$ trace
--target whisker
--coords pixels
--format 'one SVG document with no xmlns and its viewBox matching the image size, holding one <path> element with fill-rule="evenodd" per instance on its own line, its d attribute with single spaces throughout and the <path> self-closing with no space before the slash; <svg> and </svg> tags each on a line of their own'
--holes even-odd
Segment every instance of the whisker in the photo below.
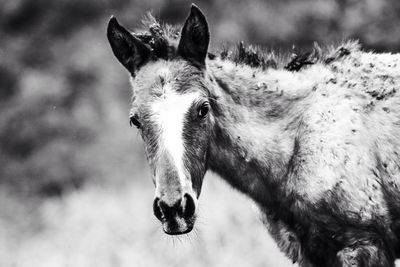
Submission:
<svg viewBox="0 0 400 267">
<path fill-rule="evenodd" d="M 181 245 L 183 243 L 181 237 L 182 236 L 175 236 L 175 237 L 180 243 Z"/>
<path fill-rule="evenodd" d="M 173 245 L 174 249 L 176 247 L 176 243 L 175 240 L 176 240 L 174 236 L 167 236 L 171 239 L 169 240 L 172 240 Z"/>
</svg>

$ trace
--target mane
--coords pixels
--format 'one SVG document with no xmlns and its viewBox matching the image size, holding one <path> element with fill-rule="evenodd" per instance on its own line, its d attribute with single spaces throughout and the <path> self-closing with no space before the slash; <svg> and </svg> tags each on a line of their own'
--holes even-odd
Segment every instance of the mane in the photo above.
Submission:
<svg viewBox="0 0 400 267">
<path fill-rule="evenodd" d="M 229 60 L 235 63 L 247 65 L 254 68 L 261 68 L 264 70 L 269 68 L 280 69 L 285 69 L 289 71 L 298 71 L 307 66 L 316 64 L 318 63 L 329 64 L 345 56 L 347 56 L 354 52 L 358 51 L 362 48 L 357 40 L 350 40 L 337 45 L 333 45 L 320 47 L 315 41 L 313 47 L 309 51 L 303 52 L 279 53 L 273 51 L 269 51 L 259 46 L 250 45 L 246 46 L 241 41 L 231 49 L 222 48 L 224 49 L 219 53 L 222 60 Z"/>
<path fill-rule="evenodd" d="M 289 71 L 299 71 L 307 66 L 319 63 L 329 64 L 362 48 L 357 40 L 350 40 L 337 45 L 323 46 L 322 48 L 315 41 L 313 46 L 309 51 L 303 52 L 292 51 L 289 53 L 277 53 L 274 51 L 269 51 L 259 46 L 245 45 L 242 41 L 232 47 L 223 47 L 219 49 L 217 53 L 208 52 L 208 58 L 212 60 L 216 57 L 220 57 L 223 60 L 228 60 L 238 64 L 248 65 L 253 68 L 260 68 L 264 70 L 269 68 L 278 69 L 285 69 Z M 176 25 L 162 24 L 155 19 L 150 12 L 147 14 L 142 21 L 143 28 L 137 32 L 132 33 L 152 49 L 156 57 L 167 59 L 175 57 L 181 32 L 181 25 Z"/>
</svg>

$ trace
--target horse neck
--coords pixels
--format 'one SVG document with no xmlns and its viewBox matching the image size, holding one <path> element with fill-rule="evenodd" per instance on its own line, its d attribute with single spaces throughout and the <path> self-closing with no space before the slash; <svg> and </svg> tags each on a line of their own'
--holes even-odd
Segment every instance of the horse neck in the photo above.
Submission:
<svg viewBox="0 0 400 267">
<path fill-rule="evenodd" d="M 296 142 L 302 117 L 300 112 L 307 107 L 307 97 L 311 90 L 299 88 L 295 91 L 292 84 L 288 84 L 288 80 L 292 79 L 296 82 L 296 75 L 288 72 L 284 75 L 279 72 L 264 72 L 247 67 L 224 62 L 209 63 L 208 71 L 212 85 L 211 94 L 211 103 L 213 107 L 213 129 L 209 153 L 209 166 L 210 170 L 217 173 L 234 187 L 248 195 L 264 207 L 268 207 L 280 197 L 286 194 L 283 187 L 290 160 L 296 149 Z M 302 86 L 307 89 L 312 87 Z"/>
</svg>

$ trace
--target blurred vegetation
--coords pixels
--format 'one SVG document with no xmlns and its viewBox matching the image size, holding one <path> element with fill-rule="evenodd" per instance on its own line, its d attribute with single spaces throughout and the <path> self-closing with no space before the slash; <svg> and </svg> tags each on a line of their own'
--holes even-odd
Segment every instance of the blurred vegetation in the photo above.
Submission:
<svg viewBox="0 0 400 267">
<path fill-rule="evenodd" d="M 105 97 L 127 95 L 129 90 L 122 78 L 115 82 L 119 88 L 115 95 L 103 93 L 107 90 L 116 90 L 101 83 L 110 72 L 122 72 L 110 55 L 104 34 L 105 25 L 109 16 L 114 13 L 127 25 L 133 28 L 138 25 L 145 11 L 151 10 L 155 16 L 169 23 L 182 23 L 188 11 L 189 2 L 181 0 L 158 1 L 96 0 L 7 0 L 0 3 L 0 33 L 1 37 L 0 86 L 1 115 L 0 124 L 0 162 L 2 167 L 0 171 L 0 182 L 9 185 L 12 189 L 26 193 L 50 195 L 60 195 L 65 190 L 80 187 L 93 171 L 81 161 L 79 153 L 84 146 L 94 142 L 107 121 L 101 114 L 109 109 Z M 302 49 L 308 48 L 313 41 L 324 43 L 337 42 L 347 38 L 359 38 L 365 47 L 381 51 L 397 51 L 400 47 L 400 30 L 399 26 L 400 2 L 395 0 L 379 1 L 366 0 L 362 1 L 345 0 L 329 1 L 292 0 L 282 1 L 232 1 L 217 1 L 198 1 L 199 5 L 206 13 L 211 25 L 214 46 L 243 40 L 248 43 L 257 44 L 284 50 L 294 45 Z M 125 97 L 121 97 L 121 105 L 126 107 Z"/>
<path fill-rule="evenodd" d="M 113 57 L 105 36 L 106 25 L 110 14 L 116 15 L 123 24 L 131 29 L 137 27 L 146 11 L 150 11 L 164 22 L 181 24 L 189 11 L 190 1 L 178 0 L 4 0 L 0 2 L 0 195 L 3 204 L 0 208 L 0 215 L 5 233 L 0 233 L 0 237 L 16 242 L 18 238 L 7 230 L 13 229 L 20 234 L 20 228 L 15 228 L 15 222 L 34 232 L 46 227 L 47 217 L 43 218 L 43 203 L 57 203 L 58 199 L 77 198 L 73 194 L 86 190 L 86 185 L 98 185 L 108 188 L 123 188 L 128 184 L 151 191 L 151 184 L 140 140 L 135 132 L 128 125 L 128 112 L 130 95 L 127 73 Z M 309 49 L 314 41 L 321 43 L 337 43 L 348 38 L 358 38 L 366 49 L 396 52 L 400 50 L 400 1 L 396 0 L 276 0 L 262 1 L 221 0 L 217 1 L 195 1 L 205 13 L 209 21 L 212 34 L 212 49 L 242 41 L 281 51 L 290 51 L 294 46 L 299 50 Z M 100 205 L 95 198 L 87 197 L 86 201 Z M 217 264 L 203 259 L 203 266 Z M 151 211 L 150 204 L 146 203 L 142 210 Z M 233 218 L 221 219 L 227 225 Z M 139 192 L 135 201 L 141 201 Z M 21 221 L 21 217 L 30 219 Z M 108 194 L 98 193 L 103 197 Z"/>
</svg>

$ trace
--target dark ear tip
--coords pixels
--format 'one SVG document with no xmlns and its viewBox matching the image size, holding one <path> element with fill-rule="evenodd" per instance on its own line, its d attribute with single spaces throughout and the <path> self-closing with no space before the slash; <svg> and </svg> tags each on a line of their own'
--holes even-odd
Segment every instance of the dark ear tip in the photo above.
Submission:
<svg viewBox="0 0 400 267">
<path fill-rule="evenodd" d="M 107 30 L 107 34 L 108 38 L 111 38 L 112 35 L 113 37 L 118 30 L 120 26 L 120 25 L 117 20 L 114 16 L 111 16 L 108 23 Z"/>
<path fill-rule="evenodd" d="M 191 10 L 199 10 L 199 8 L 196 4 L 192 3 L 191 6 Z"/>
<path fill-rule="evenodd" d="M 112 28 L 111 27 L 119 25 L 119 24 L 116 18 L 112 15 L 109 20 L 108 24 L 108 28 Z"/>
<path fill-rule="evenodd" d="M 199 14 L 203 16 L 204 16 L 201 10 L 198 6 L 193 3 L 191 5 L 191 9 L 190 13 L 192 14 L 199 15 Z"/>
</svg>

